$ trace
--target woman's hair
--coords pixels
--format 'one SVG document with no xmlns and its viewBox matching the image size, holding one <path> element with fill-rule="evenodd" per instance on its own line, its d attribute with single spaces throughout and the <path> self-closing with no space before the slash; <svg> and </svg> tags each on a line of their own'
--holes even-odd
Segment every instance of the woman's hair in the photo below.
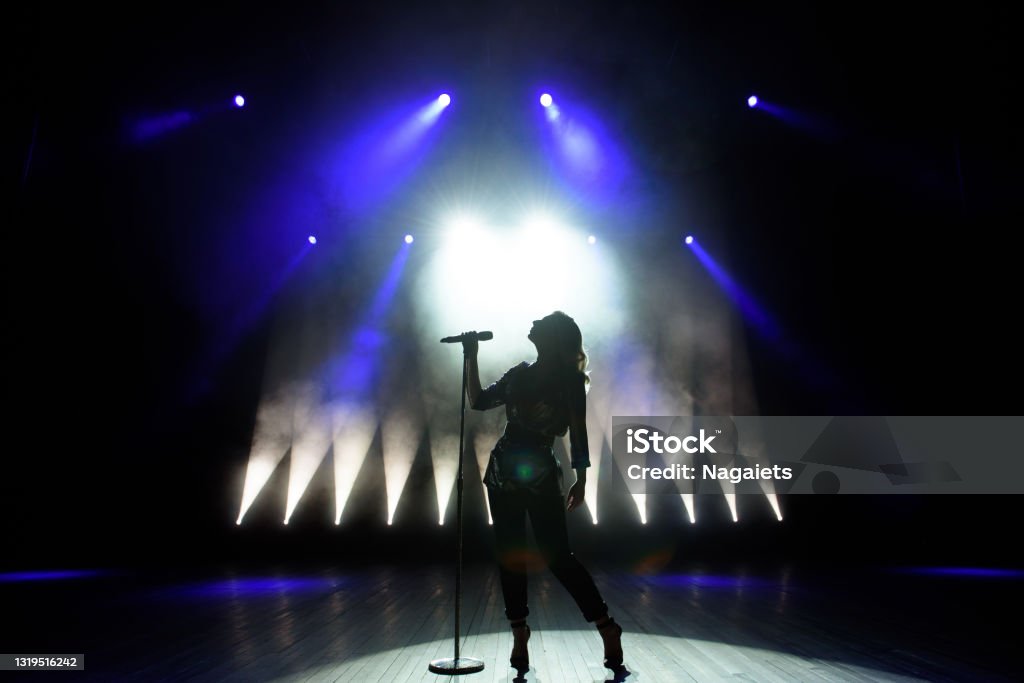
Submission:
<svg viewBox="0 0 1024 683">
<path fill-rule="evenodd" d="M 588 357 L 583 346 L 582 335 L 578 325 L 571 317 L 561 311 L 555 311 L 547 317 L 551 326 L 553 347 L 551 351 L 558 364 L 573 368 L 584 376 L 585 385 L 589 385 L 590 379 L 587 371 L 588 363 Z"/>
</svg>

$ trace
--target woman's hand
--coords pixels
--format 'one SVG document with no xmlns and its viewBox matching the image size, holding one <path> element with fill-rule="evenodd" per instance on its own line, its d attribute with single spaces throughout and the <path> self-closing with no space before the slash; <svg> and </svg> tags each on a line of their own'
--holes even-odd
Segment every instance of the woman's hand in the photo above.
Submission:
<svg viewBox="0 0 1024 683">
<path fill-rule="evenodd" d="M 586 482 L 582 480 L 577 480 L 570 489 L 567 498 L 567 511 L 571 511 L 583 504 L 585 497 L 585 486 Z"/>
<path fill-rule="evenodd" d="M 463 335 L 471 335 L 473 336 L 468 336 L 463 339 L 462 343 L 464 355 L 469 356 L 475 356 L 478 351 L 478 341 L 475 335 L 475 331 L 473 332 L 467 332 Z"/>
</svg>

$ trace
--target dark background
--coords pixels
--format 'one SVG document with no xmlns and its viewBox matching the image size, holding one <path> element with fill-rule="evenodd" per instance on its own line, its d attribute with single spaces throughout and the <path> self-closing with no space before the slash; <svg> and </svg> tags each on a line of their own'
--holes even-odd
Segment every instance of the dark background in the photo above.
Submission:
<svg viewBox="0 0 1024 683">
<path fill-rule="evenodd" d="M 287 172 L 290 146 L 328 110 L 342 122 L 359 119 L 361 91 L 441 86 L 456 92 L 524 91 L 548 73 L 590 95 L 648 177 L 659 223 L 631 239 L 656 253 L 659 239 L 687 224 L 704 226 L 729 268 L 840 381 L 819 387 L 793 381 L 794 363 L 748 335 L 757 397 L 762 414 L 1020 415 L 1020 341 L 1017 336 L 1020 129 L 1011 102 L 1016 81 L 1013 27 L 1004 5 L 761 5 L 747 9 L 623 3 L 439 3 L 290 3 L 272 10 L 249 4 L 101 9 L 37 4 L 8 10 L 8 123 L 5 372 L 7 446 L 0 475 L 5 550 L 0 562 L 15 567 L 282 558 L 416 558 L 415 549 L 451 543 L 452 526 L 436 527 L 430 475 L 421 452 L 397 517 L 405 522 L 386 528 L 380 473 L 366 467 L 352 500 L 358 514 L 338 529 L 322 518 L 331 494 L 314 485 L 287 529 L 277 520 L 284 503 L 267 496 L 237 529 L 238 470 L 247 460 L 274 310 L 317 269 L 310 263 L 238 333 L 225 354 L 211 352 L 225 333 L 221 323 L 259 296 L 271 262 L 224 218 L 243 210 L 255 187 Z M 785 523 L 775 522 L 766 506 L 731 524 L 721 499 L 701 501 L 700 524 L 690 527 L 678 502 L 655 501 L 641 535 L 625 501 L 609 498 L 608 524 L 593 527 L 581 516 L 572 520 L 576 551 L 658 566 L 673 557 L 997 564 L 1011 561 L 1001 521 L 1020 504 L 1017 496 L 795 496 L 783 500 Z M 223 101 L 242 91 L 252 104 L 243 111 L 211 111 L 188 126 L 141 146 L 124 134 L 141 117 Z M 818 125 L 795 127 L 743 106 L 750 92 L 804 114 Z M 489 537 L 475 514 L 467 531 L 467 553 L 483 553 Z M 210 254 L 237 243 L 237 271 L 217 270 Z M 467 506 L 478 511 L 482 494 L 476 481 L 467 486 Z M 284 491 L 280 469 L 266 491 Z"/>
</svg>

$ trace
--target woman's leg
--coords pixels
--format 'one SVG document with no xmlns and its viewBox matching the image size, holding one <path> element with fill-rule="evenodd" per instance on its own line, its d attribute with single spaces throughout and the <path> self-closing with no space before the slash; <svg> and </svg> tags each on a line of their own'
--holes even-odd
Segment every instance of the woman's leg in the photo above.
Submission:
<svg viewBox="0 0 1024 683">
<path fill-rule="evenodd" d="M 531 500 L 528 507 L 535 536 L 551 570 L 563 585 L 567 588 L 588 621 L 594 622 L 603 640 L 605 666 L 617 671 L 622 665 L 623 657 L 621 642 L 622 629 L 608 614 L 608 610 L 591 576 L 569 549 L 565 512 L 561 495 L 538 496 Z"/>
<path fill-rule="evenodd" d="M 506 616 L 511 621 L 517 622 L 525 619 L 529 612 L 527 603 L 526 532 L 526 506 L 521 496 L 502 492 L 490 486 L 487 491 L 496 542 L 497 557 Z"/>
<path fill-rule="evenodd" d="M 608 608 L 589 573 L 570 550 L 563 501 L 561 495 L 535 495 L 530 497 L 527 503 L 532 526 L 540 551 L 552 572 L 570 593 L 581 610 L 585 619 L 590 622 L 597 621 L 607 614 Z"/>
</svg>

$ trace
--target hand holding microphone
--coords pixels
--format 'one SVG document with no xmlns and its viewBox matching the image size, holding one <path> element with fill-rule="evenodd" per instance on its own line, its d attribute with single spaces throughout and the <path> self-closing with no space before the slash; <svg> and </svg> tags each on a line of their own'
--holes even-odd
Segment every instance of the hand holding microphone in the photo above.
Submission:
<svg viewBox="0 0 1024 683">
<path fill-rule="evenodd" d="M 473 331 L 468 331 L 459 335 L 446 337 L 441 340 L 441 343 L 462 343 L 464 352 L 467 356 L 476 354 L 478 350 L 478 341 L 486 341 L 493 338 L 493 333 L 489 331 L 483 331 L 479 332 Z"/>
</svg>

